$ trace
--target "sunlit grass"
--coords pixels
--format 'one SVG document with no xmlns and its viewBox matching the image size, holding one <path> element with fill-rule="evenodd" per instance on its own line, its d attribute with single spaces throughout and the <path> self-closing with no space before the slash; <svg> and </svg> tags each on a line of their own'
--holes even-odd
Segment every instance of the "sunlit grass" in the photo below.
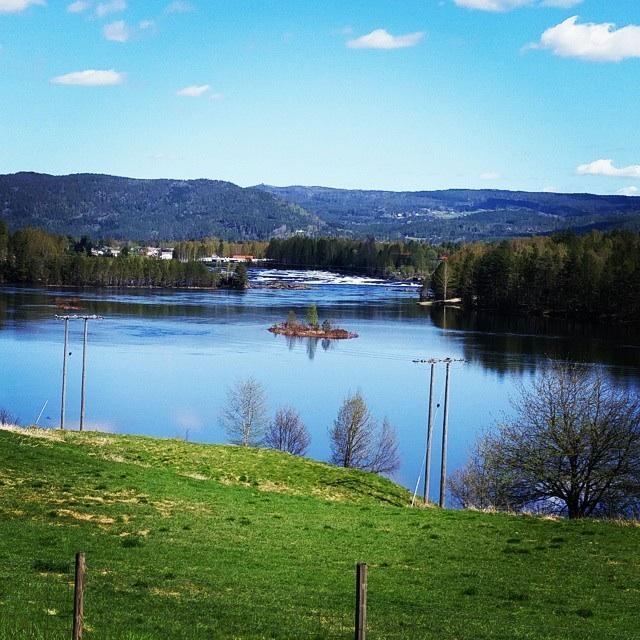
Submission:
<svg viewBox="0 0 640 640">
<path fill-rule="evenodd" d="M 178 441 L 89 433 L 34 432 L 30 435 L 0 431 L 0 640 L 69 638 L 71 625 L 73 557 L 77 549 L 87 552 L 86 637 L 104 639 L 307 638 L 352 637 L 355 562 L 369 563 L 369 638 L 436 638 L 444 640 L 486 638 L 637 638 L 637 604 L 640 600 L 639 528 L 592 521 L 573 522 L 435 509 L 410 509 L 407 491 L 384 479 L 270 451 L 190 444 Z"/>
</svg>

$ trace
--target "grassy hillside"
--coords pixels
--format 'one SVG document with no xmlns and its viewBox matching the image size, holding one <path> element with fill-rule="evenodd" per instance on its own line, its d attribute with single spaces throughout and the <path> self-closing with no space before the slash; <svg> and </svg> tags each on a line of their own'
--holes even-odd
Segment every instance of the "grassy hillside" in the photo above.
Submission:
<svg viewBox="0 0 640 640">
<path fill-rule="evenodd" d="M 19 432 L 0 431 L 0 639 L 69 638 L 73 552 L 86 550 L 88 568 L 86 637 L 103 639 L 308 638 L 352 638 L 354 563 L 369 562 L 369 638 L 508 639 L 578 638 L 637 639 L 640 592 L 639 528 L 592 521 L 576 522 L 408 507 L 408 493 L 387 480 L 273 452 L 122 436 L 35 431 Z"/>
</svg>

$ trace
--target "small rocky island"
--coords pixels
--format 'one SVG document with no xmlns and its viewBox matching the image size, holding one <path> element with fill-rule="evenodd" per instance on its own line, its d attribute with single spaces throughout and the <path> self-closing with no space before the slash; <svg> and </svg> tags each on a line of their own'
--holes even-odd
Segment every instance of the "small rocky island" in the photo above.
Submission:
<svg viewBox="0 0 640 640">
<path fill-rule="evenodd" d="M 316 306 L 314 303 L 308 310 L 306 322 L 300 322 L 297 317 L 294 311 L 290 311 L 285 322 L 276 324 L 267 329 L 272 333 L 291 337 L 304 338 L 311 338 L 335 340 L 358 338 L 358 334 L 346 330 L 341 328 L 334 328 L 331 324 L 329 320 L 324 320 L 320 325 Z"/>
</svg>

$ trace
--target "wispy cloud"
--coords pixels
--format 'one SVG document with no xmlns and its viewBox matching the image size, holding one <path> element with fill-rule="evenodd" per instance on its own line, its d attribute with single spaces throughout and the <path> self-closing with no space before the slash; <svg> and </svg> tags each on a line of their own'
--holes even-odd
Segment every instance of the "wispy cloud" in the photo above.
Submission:
<svg viewBox="0 0 640 640">
<path fill-rule="evenodd" d="M 420 43 L 424 38 L 424 32 L 416 32 L 398 36 L 394 36 L 384 29 L 376 29 L 370 33 L 348 41 L 346 47 L 354 49 L 369 49 L 388 50 L 412 47 Z"/>
<path fill-rule="evenodd" d="M 80 13 L 86 11 L 90 6 L 90 2 L 83 0 L 77 0 L 68 4 L 66 10 L 70 13 Z"/>
<path fill-rule="evenodd" d="M 616 192 L 617 195 L 628 196 L 640 196 L 640 190 L 638 187 L 634 186 L 630 186 L 621 189 Z"/>
<path fill-rule="evenodd" d="M 551 50 L 555 55 L 600 62 L 619 62 L 628 58 L 640 58 L 640 26 L 630 25 L 618 29 L 614 23 L 578 23 L 579 17 L 573 16 L 559 24 L 546 30 L 542 35 L 539 42 L 532 44 L 527 48 Z"/>
<path fill-rule="evenodd" d="M 44 0 L 0 0 L 0 14 L 18 13 L 23 11 L 31 6 L 42 5 L 46 4 Z"/>
<path fill-rule="evenodd" d="M 493 171 L 490 171 L 480 174 L 480 179 L 484 181 L 493 181 L 498 180 L 502 178 L 502 176 L 500 173 Z"/>
<path fill-rule="evenodd" d="M 110 86 L 122 84 L 124 80 L 124 74 L 113 70 L 91 70 L 78 71 L 69 73 L 55 77 L 51 80 L 51 83 L 61 85 L 94 86 Z"/>
<path fill-rule="evenodd" d="M 179 90 L 176 95 L 186 97 L 199 97 L 207 93 L 210 89 L 210 85 L 206 84 L 202 85 L 193 85 L 185 87 Z"/>
<path fill-rule="evenodd" d="M 153 29 L 155 26 L 155 22 L 152 20 L 150 20 L 146 19 L 148 20 L 143 20 L 139 22 L 138 27 L 139 29 L 144 31 L 145 30 Z"/>
<path fill-rule="evenodd" d="M 165 13 L 169 14 L 184 13 L 193 12 L 195 8 L 193 4 L 185 0 L 175 0 L 169 4 L 165 8 Z"/>
<path fill-rule="evenodd" d="M 98 17 L 104 17 L 111 14 L 121 12 L 126 10 L 127 5 L 125 0 L 108 0 L 110 1 L 100 3 L 96 6 L 96 10 L 95 12 Z"/>
<path fill-rule="evenodd" d="M 576 172 L 579 175 L 597 175 L 611 177 L 636 178 L 640 178 L 640 165 L 633 165 L 619 168 L 615 166 L 612 159 L 601 159 L 590 163 L 581 165 L 577 167 Z"/>
<path fill-rule="evenodd" d="M 570 8 L 582 3 L 583 0 L 454 0 L 455 4 L 459 6 L 471 9 L 493 12 L 507 12 L 517 8 L 530 6 L 563 8 Z"/>
<path fill-rule="evenodd" d="M 131 36 L 131 31 L 124 20 L 119 20 L 104 26 L 103 33 L 105 39 L 117 42 L 125 42 L 129 40 Z"/>
</svg>

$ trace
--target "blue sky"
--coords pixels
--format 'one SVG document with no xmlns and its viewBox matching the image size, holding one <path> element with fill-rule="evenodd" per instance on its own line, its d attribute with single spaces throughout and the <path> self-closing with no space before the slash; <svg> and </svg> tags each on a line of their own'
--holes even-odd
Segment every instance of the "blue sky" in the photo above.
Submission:
<svg viewBox="0 0 640 640">
<path fill-rule="evenodd" d="M 0 173 L 29 170 L 53 173 L 99 172 L 138 177 L 215 178 L 242 184 L 315 184 L 354 188 L 419 189 L 466 187 L 640 194 L 640 3 L 636 0 L 300 0 L 97 0 L 0 0 Z"/>
</svg>

